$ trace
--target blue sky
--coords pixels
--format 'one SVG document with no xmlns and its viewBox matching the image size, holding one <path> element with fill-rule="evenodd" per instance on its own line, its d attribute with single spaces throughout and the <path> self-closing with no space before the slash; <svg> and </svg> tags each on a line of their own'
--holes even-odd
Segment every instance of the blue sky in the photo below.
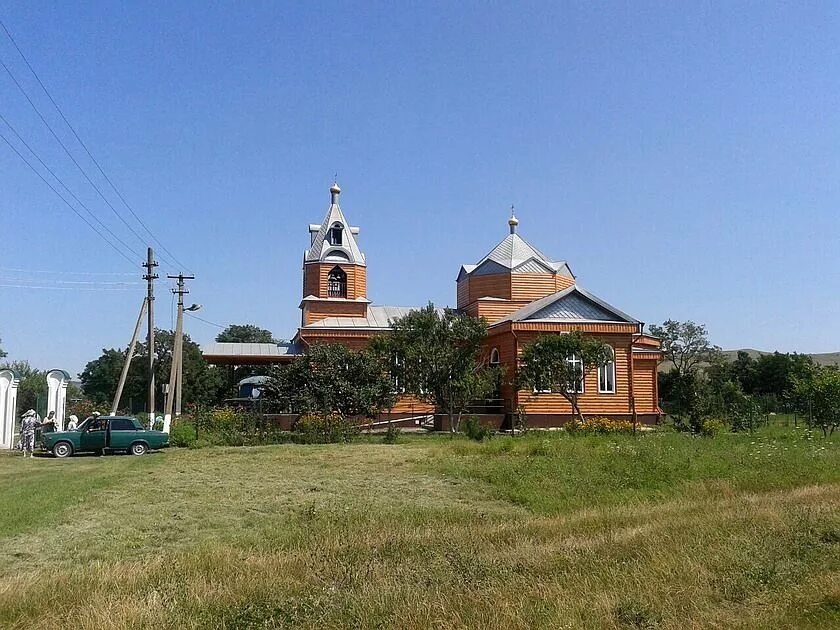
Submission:
<svg viewBox="0 0 840 630">
<path fill-rule="evenodd" d="M 126 199 L 169 249 L 197 275 L 190 298 L 205 305 L 199 316 L 219 324 L 253 322 L 289 338 L 299 322 L 302 253 L 308 242 L 307 224 L 321 221 L 329 203 L 328 187 L 337 171 L 345 215 L 362 229 L 360 243 L 367 256 L 369 297 L 376 303 L 398 305 L 453 304 L 459 264 L 476 262 L 507 233 L 508 206 L 515 203 L 522 236 L 550 255 L 569 261 L 581 285 L 645 322 L 686 318 L 705 323 L 719 346 L 817 352 L 838 350 L 840 193 L 840 13 L 832 3 L 386 3 L 338 4 L 224 3 L 53 3 L 11 0 L 0 15 L 53 95 Z M 101 283 L 140 281 L 140 272 L 108 248 L 0 141 L 0 337 L 11 358 L 27 358 L 40 367 L 79 370 L 104 347 L 126 346 L 145 287 Z M 130 246 L 143 248 L 83 179 L 0 67 L 0 111 L 75 193 Z M 0 54 L 83 165 L 96 174 L 2 32 Z M 172 310 L 166 284 L 158 283 L 158 325 L 169 327 Z M 217 328 L 188 319 L 188 332 L 199 342 L 211 341 Z M 17 288 L 8 284 L 54 285 L 57 279 L 93 291 Z M 64 271 L 59 275 L 11 272 L 7 269 Z"/>
</svg>

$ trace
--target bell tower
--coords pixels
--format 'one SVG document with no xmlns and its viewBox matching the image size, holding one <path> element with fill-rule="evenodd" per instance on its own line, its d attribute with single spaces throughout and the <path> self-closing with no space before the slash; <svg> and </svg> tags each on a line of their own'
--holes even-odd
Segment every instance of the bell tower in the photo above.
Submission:
<svg viewBox="0 0 840 630">
<path fill-rule="evenodd" d="M 339 205 L 340 187 L 335 182 L 330 188 L 331 203 L 322 224 L 309 224 L 310 248 L 304 253 L 303 270 L 303 299 L 300 306 L 302 313 L 302 325 L 306 325 L 327 317 L 366 317 L 369 301 L 366 296 L 366 264 L 364 254 L 360 251 L 357 240 L 360 228 L 350 226 Z"/>
</svg>

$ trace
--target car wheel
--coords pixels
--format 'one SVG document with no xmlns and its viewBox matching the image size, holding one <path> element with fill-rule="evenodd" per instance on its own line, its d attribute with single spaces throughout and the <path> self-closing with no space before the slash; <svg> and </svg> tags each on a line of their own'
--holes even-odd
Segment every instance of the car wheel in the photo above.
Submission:
<svg viewBox="0 0 840 630">
<path fill-rule="evenodd" d="M 146 454 L 148 450 L 146 444 L 139 442 L 135 442 L 137 443 L 132 444 L 130 448 L 130 453 L 133 455 L 138 456 Z"/>
<path fill-rule="evenodd" d="M 52 450 L 53 455 L 58 458 L 64 458 L 68 457 L 73 454 L 73 449 L 71 444 L 67 442 L 59 442 L 55 444 Z"/>
</svg>

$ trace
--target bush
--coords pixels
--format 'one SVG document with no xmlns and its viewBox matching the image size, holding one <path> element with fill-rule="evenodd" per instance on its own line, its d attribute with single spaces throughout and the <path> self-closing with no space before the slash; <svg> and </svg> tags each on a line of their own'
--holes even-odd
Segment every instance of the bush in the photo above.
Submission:
<svg viewBox="0 0 840 630">
<path fill-rule="evenodd" d="M 187 447 L 197 440 L 195 425 L 193 422 L 183 420 L 179 418 L 174 421 L 170 433 L 170 444 L 175 447 Z"/>
<path fill-rule="evenodd" d="M 401 429 L 393 424 L 394 423 L 389 422 L 388 427 L 384 435 L 382 440 L 384 444 L 396 444 L 401 433 Z"/>
<path fill-rule="evenodd" d="M 482 426 L 476 416 L 470 416 L 465 420 L 463 431 L 468 438 L 479 442 L 492 437 L 495 432 L 492 428 L 486 426 Z"/>
<path fill-rule="evenodd" d="M 223 408 L 198 413 L 193 416 L 182 416 L 174 420 L 169 438 L 173 446 L 181 446 L 194 447 L 195 441 L 201 441 L 203 446 L 217 445 L 224 446 L 240 446 L 282 443 L 290 441 L 290 434 L 280 429 L 278 425 L 261 415 L 227 408 Z"/>
<path fill-rule="evenodd" d="M 725 429 L 725 425 L 720 419 L 705 419 L 700 427 L 699 434 L 705 437 L 713 437 Z"/>
<path fill-rule="evenodd" d="M 581 422 L 578 418 L 574 418 L 565 425 L 566 430 L 571 433 L 598 434 L 633 433 L 633 425 L 630 421 L 624 420 L 618 420 L 605 417 L 590 417 Z"/>
<path fill-rule="evenodd" d="M 359 430 L 357 426 L 336 412 L 330 414 L 309 414 L 303 415 L 295 422 L 293 429 L 295 442 L 305 444 L 349 443 Z"/>
</svg>

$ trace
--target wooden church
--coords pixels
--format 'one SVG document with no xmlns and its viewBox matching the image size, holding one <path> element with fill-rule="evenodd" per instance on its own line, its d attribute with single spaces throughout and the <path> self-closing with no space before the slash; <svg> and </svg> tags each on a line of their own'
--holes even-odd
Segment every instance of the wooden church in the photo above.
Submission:
<svg viewBox="0 0 840 630">
<path fill-rule="evenodd" d="M 628 419 L 635 413 L 639 422 L 658 422 L 657 367 L 662 358 L 659 341 L 643 333 L 643 324 L 581 287 L 567 262 L 553 260 L 520 237 L 515 215 L 508 220 L 509 233 L 477 263 L 462 265 L 457 277 L 457 309 L 466 315 L 484 318 L 489 324 L 485 347 L 490 363 L 502 367 L 507 375 L 514 375 L 521 350 L 541 335 L 579 331 L 599 337 L 612 348 L 614 361 L 587 375 L 578 401 L 584 414 Z M 340 189 L 336 183 L 330 189 L 331 201 L 323 222 L 309 225 L 309 245 L 303 256 L 303 284 L 300 326 L 291 344 L 253 344 L 215 343 L 202 348 L 206 359 L 213 364 L 250 365 L 290 362 L 316 343 L 339 343 L 354 349 L 364 348 L 374 335 L 387 334 L 391 321 L 408 313 L 412 308 L 374 305 L 367 297 L 366 259 L 358 244 L 359 228 L 350 225 L 339 204 Z M 530 426 L 560 426 L 571 417 L 571 407 L 562 395 L 519 390 L 503 383 L 492 409 L 480 410 L 498 417 L 499 427 L 509 423 L 513 412 L 524 409 Z M 427 406 L 406 396 L 388 414 L 396 419 L 435 412 Z"/>
</svg>

